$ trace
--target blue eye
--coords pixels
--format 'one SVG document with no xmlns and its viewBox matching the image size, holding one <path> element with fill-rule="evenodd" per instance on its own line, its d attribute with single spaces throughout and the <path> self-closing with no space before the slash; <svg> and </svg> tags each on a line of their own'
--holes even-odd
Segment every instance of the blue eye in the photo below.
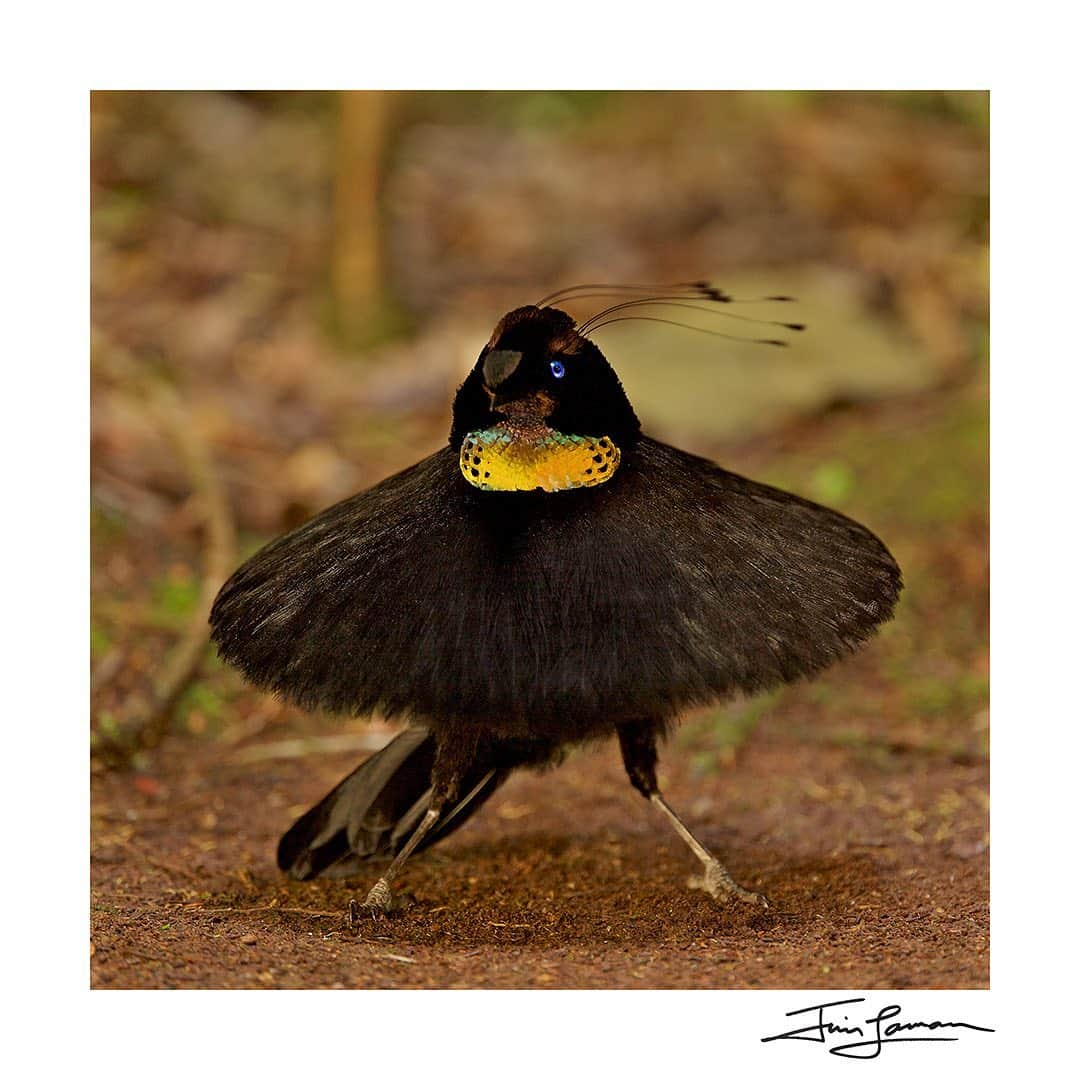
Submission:
<svg viewBox="0 0 1080 1080">
<path fill-rule="evenodd" d="M 557 379 L 563 378 L 565 374 L 565 366 L 561 361 L 557 360 L 550 361 L 550 369 L 553 376 Z"/>
</svg>

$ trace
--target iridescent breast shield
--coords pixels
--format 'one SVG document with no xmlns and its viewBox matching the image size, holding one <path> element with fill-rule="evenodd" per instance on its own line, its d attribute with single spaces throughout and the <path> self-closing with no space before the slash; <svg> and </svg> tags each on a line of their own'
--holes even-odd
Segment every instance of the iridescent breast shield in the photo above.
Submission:
<svg viewBox="0 0 1080 1080">
<path fill-rule="evenodd" d="M 621 456 L 619 448 L 607 437 L 580 436 L 559 432 L 544 424 L 524 425 L 508 420 L 487 429 L 468 433 L 461 444 L 460 467 L 462 474 L 469 483 L 482 490 L 507 492 L 540 490 L 554 492 L 599 485 L 610 479 L 619 466 Z"/>
</svg>

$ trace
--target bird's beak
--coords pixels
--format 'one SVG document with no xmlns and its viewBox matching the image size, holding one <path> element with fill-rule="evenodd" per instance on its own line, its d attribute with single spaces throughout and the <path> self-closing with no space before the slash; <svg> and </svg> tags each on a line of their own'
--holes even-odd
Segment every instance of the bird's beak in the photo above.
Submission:
<svg viewBox="0 0 1080 1080">
<path fill-rule="evenodd" d="M 517 370 L 523 354 L 519 351 L 503 350 L 496 350 L 488 353 L 484 360 L 482 372 L 484 381 L 489 390 L 495 391 L 503 383 Z"/>
<path fill-rule="evenodd" d="M 555 404 L 554 399 L 543 392 L 524 392 L 521 387 L 507 386 L 513 374 L 518 370 L 522 357 L 522 352 L 509 350 L 496 350 L 487 354 L 484 360 L 482 371 L 486 391 L 490 399 L 492 411 L 498 415 L 517 418 L 519 422 L 530 422 L 543 420 L 550 414 Z"/>
</svg>

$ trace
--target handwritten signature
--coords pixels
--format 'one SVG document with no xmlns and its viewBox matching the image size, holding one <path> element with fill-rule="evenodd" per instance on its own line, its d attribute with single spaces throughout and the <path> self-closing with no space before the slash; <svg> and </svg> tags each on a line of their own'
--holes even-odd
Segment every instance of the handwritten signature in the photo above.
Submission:
<svg viewBox="0 0 1080 1080">
<path fill-rule="evenodd" d="M 826 1011 L 855 1005 L 867 1000 L 860 997 L 829 1002 L 792 1011 L 785 1014 L 790 1017 L 814 1014 L 813 1022 L 786 1032 L 762 1038 L 762 1042 L 794 1040 L 827 1044 L 837 1037 L 858 1036 L 857 1041 L 835 1042 L 828 1046 L 829 1053 L 837 1056 L 869 1060 L 880 1056 L 883 1045 L 901 1042 L 950 1042 L 958 1040 L 960 1034 L 946 1034 L 960 1029 L 992 1033 L 994 1029 L 959 1021 L 935 1020 L 904 1021 L 892 1022 L 901 1012 L 901 1006 L 894 1004 L 881 1008 L 876 1015 L 868 1017 L 853 1025 L 848 1014 L 831 1013 L 826 1019 Z"/>
</svg>

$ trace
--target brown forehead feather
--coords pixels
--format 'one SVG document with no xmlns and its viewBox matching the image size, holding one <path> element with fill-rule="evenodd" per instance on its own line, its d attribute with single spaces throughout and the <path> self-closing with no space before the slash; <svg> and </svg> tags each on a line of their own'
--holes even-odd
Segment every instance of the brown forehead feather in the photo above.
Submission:
<svg viewBox="0 0 1080 1080">
<path fill-rule="evenodd" d="M 515 327 L 524 323 L 536 323 L 541 310 L 534 307 L 524 307 L 509 312 L 497 323 L 487 344 L 487 348 L 494 348 L 503 336 Z M 549 327 L 554 332 L 551 341 L 552 349 L 564 354 L 573 355 L 581 351 L 584 340 L 577 332 L 570 318 L 563 313 L 559 312 L 568 325 L 559 328 Z"/>
</svg>

